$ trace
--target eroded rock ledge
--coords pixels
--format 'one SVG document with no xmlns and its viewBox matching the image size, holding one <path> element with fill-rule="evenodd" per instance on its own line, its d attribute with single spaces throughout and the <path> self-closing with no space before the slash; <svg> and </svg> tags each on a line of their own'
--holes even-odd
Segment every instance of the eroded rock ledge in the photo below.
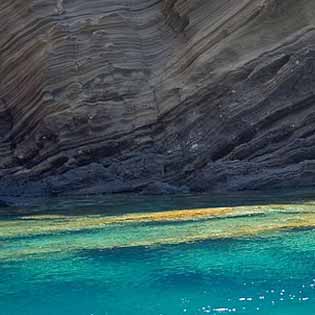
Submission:
<svg viewBox="0 0 315 315">
<path fill-rule="evenodd" d="M 262 189 L 313 185 L 315 177 L 315 2 L 311 0 L 220 0 L 179 0 L 175 1 L 137 0 L 2 0 L 0 4 L 0 194 L 5 195 L 81 192 L 114 192 L 141 191 L 152 193 L 186 191 Z"/>
</svg>

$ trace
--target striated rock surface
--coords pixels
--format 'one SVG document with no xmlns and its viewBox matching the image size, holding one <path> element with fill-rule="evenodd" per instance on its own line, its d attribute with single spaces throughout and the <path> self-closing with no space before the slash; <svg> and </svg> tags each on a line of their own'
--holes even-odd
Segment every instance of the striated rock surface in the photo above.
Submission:
<svg viewBox="0 0 315 315">
<path fill-rule="evenodd" d="M 115 0 L 0 0 L 0 195 L 43 194 L 143 191 L 148 193 L 188 191 L 263 189 L 314 185 L 315 174 L 315 1 L 309 0 Z"/>
</svg>

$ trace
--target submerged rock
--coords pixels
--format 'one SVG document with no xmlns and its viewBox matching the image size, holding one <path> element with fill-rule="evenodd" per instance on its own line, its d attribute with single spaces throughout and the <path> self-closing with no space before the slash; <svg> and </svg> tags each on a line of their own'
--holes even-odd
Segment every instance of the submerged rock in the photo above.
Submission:
<svg viewBox="0 0 315 315">
<path fill-rule="evenodd" d="M 147 195 L 166 194 L 186 193 L 190 192 L 188 191 L 190 190 L 186 187 L 179 187 L 165 183 L 159 182 L 154 182 L 147 184 L 141 192 L 143 194 Z"/>
<path fill-rule="evenodd" d="M 9 204 L 6 202 L 2 200 L 0 200 L 0 208 L 4 208 L 9 207 Z"/>
<path fill-rule="evenodd" d="M 66 1 L 47 1 L 2 0 L 0 4 L 0 68 L 1 74 L 0 97 L 0 195 L 24 195 L 57 194 L 78 191 L 116 192 L 137 191 L 165 193 L 176 187 L 187 187 L 193 191 L 263 189 L 270 188 L 313 186 L 315 178 L 315 31 L 315 2 L 311 0 L 290 1 L 216 1 L 212 0 L 192 1 L 153 1 L 149 0 L 117 1 L 90 0 L 87 6 L 84 0 Z"/>
</svg>

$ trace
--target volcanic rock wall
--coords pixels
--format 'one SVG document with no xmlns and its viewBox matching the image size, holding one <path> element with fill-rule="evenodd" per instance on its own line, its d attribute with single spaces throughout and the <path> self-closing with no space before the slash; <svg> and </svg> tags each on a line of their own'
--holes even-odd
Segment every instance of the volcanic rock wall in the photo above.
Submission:
<svg viewBox="0 0 315 315">
<path fill-rule="evenodd" d="M 31 194 L 79 192 L 120 192 L 133 191 L 156 192 L 259 189 L 313 185 L 315 177 L 315 2 L 311 0 L 162 0 L 1 0 L 0 6 L 0 194 Z"/>
</svg>

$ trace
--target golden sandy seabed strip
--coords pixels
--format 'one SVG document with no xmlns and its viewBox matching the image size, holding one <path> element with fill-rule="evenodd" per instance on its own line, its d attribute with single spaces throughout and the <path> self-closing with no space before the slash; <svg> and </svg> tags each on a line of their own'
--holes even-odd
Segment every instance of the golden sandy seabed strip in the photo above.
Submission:
<svg viewBox="0 0 315 315">
<path fill-rule="evenodd" d="M 0 251 L 0 260 L 15 260 L 28 258 L 40 258 L 44 255 L 56 253 L 63 254 L 68 254 L 80 250 L 88 250 L 95 249 L 99 250 L 104 249 L 125 248 L 130 247 L 167 245 L 171 245 L 195 242 L 208 240 L 236 238 L 261 236 L 266 233 L 271 233 L 279 231 L 286 231 L 310 228 L 315 228 L 315 216 L 312 214 L 307 214 L 296 219 L 291 218 L 282 222 L 266 222 L 261 225 L 256 225 L 252 226 L 249 224 L 234 227 L 233 229 L 229 228 L 223 231 L 210 231 L 206 234 L 203 230 L 202 233 L 195 229 L 192 235 L 189 229 L 187 235 L 180 233 L 179 237 L 168 237 L 162 234 L 153 240 L 132 240 L 124 242 L 120 244 L 106 244 L 106 240 L 103 245 L 98 242 L 96 245 L 90 242 L 84 243 L 84 236 L 81 242 L 77 243 L 49 244 L 41 247 L 35 246 L 28 248 L 23 248 L 12 251 Z"/>
<path fill-rule="evenodd" d="M 313 215 L 315 216 L 314 205 L 307 205 L 272 205 L 237 207 L 207 208 L 195 209 L 189 209 L 166 211 L 147 213 L 136 213 L 117 216 L 92 215 L 84 216 L 48 215 L 26 216 L 16 220 L 8 220 L 0 221 L 0 238 L 7 238 L 29 236 L 51 234 L 61 232 L 81 231 L 82 230 L 101 229 L 108 225 L 115 224 L 137 223 L 156 222 L 168 222 L 181 221 L 198 220 L 212 218 L 222 218 L 243 215 L 251 215 L 268 213 L 272 211 L 285 212 L 289 209 L 295 208 L 314 211 Z M 303 215 L 302 210 L 300 215 Z"/>
<path fill-rule="evenodd" d="M 243 208 L 223 207 L 225 208 L 213 208 L 189 209 L 167 211 L 147 213 L 136 213 L 117 216 L 92 215 L 82 216 L 48 215 L 24 216 L 17 220 L 5 221 L 0 221 L 0 237 L 5 238 L 21 236 L 26 236 L 46 234 L 94 229 L 100 229 L 108 225 L 115 224 L 137 223 L 156 222 L 163 222 L 186 221 L 220 217 L 235 216 L 241 214 L 253 214 L 261 211 L 258 207 L 245 209 Z"/>
</svg>

